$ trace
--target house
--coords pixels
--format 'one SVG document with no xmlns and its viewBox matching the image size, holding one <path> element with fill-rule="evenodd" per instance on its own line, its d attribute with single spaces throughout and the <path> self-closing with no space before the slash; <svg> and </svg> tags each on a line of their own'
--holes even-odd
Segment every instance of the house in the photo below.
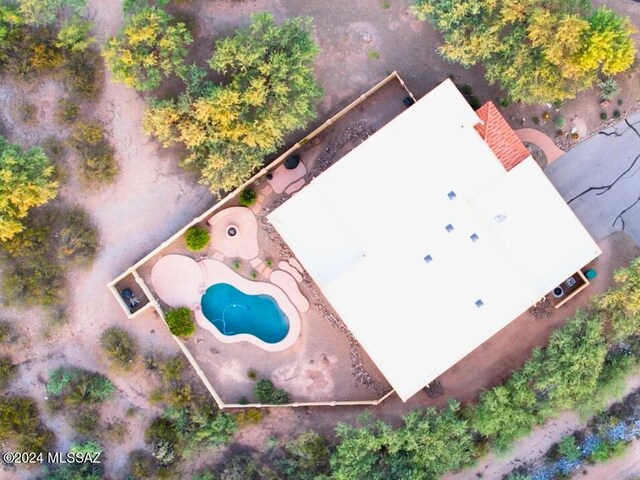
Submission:
<svg viewBox="0 0 640 480">
<path fill-rule="evenodd" d="M 404 402 L 598 256 L 601 251 L 491 102 L 474 112 L 452 82 L 448 79 L 333 165 L 270 214 L 268 218 L 349 329 Z"/>
</svg>

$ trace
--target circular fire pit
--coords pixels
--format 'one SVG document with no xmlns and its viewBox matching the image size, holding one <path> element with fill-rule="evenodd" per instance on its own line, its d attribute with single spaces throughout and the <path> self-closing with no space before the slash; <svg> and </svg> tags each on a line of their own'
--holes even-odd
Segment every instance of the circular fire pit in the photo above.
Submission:
<svg viewBox="0 0 640 480">
<path fill-rule="evenodd" d="M 228 237 L 235 237 L 238 233 L 238 227 L 234 225 L 229 225 L 226 230 L 226 233 Z"/>
<path fill-rule="evenodd" d="M 559 286 L 555 288 L 554 287 L 553 294 L 555 298 L 559 298 L 563 296 L 564 295 L 564 291 L 561 286 L 560 288 Z"/>
</svg>

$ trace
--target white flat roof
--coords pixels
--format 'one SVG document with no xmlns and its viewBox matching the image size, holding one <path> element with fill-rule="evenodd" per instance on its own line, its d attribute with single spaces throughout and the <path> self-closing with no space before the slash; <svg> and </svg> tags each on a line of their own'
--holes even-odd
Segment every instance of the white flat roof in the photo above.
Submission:
<svg viewBox="0 0 640 480">
<path fill-rule="evenodd" d="M 365 350 L 404 402 L 501 329 L 551 290 L 602 252 L 531 157 L 507 172 L 473 126 L 480 121 L 451 81 L 447 80 L 337 162 L 269 215 L 269 219 Z"/>
</svg>

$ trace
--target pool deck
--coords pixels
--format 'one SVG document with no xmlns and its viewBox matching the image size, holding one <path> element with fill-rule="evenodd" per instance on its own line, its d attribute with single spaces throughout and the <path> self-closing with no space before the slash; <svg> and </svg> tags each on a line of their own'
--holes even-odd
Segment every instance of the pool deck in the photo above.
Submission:
<svg viewBox="0 0 640 480">
<path fill-rule="evenodd" d="M 192 310 L 198 326 L 209 332 L 220 342 L 229 343 L 248 342 L 266 351 L 273 352 L 281 351 L 291 347 L 299 337 L 301 328 L 300 316 L 294 303 L 300 304 L 308 309 L 308 303 L 295 284 L 296 293 L 290 301 L 290 295 L 272 283 L 253 281 L 244 278 L 222 263 L 213 259 L 204 259 L 198 262 L 191 258 L 183 255 L 172 254 L 161 257 L 151 270 L 151 283 L 160 299 L 172 307 L 186 307 Z M 225 283 L 233 286 L 247 295 L 270 295 L 287 317 L 289 322 L 289 330 L 284 339 L 276 343 L 268 343 L 251 334 L 224 335 L 202 314 L 201 299 L 208 287 L 219 283 Z"/>
</svg>

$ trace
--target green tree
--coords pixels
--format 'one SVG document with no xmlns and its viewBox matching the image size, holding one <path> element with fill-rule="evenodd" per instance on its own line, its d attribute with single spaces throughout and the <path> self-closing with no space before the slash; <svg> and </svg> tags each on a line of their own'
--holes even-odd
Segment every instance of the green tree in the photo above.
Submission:
<svg viewBox="0 0 640 480">
<path fill-rule="evenodd" d="M 499 2 L 492 0 L 417 0 L 411 11 L 420 19 L 429 21 L 443 34 L 445 43 L 438 52 L 449 60 L 469 66 L 481 63 L 486 67 L 486 77 L 490 83 L 498 83 L 507 93 L 510 100 L 531 103 L 558 101 L 574 97 L 576 93 L 594 85 L 601 74 L 612 75 L 628 70 L 635 59 L 635 46 L 630 36 L 634 31 L 628 20 L 605 8 L 601 8 L 592 13 L 587 0 L 550 0 L 507 0 Z"/>
<path fill-rule="evenodd" d="M 124 329 L 117 327 L 110 327 L 104 331 L 101 337 L 101 344 L 107 355 L 115 364 L 124 369 L 131 369 L 137 356 L 137 345 L 133 337 Z"/>
<path fill-rule="evenodd" d="M 151 90 L 160 86 L 162 79 L 174 73 L 180 69 L 188 52 L 188 47 L 193 40 L 185 24 L 181 22 L 176 22 L 172 16 L 159 8 L 155 7 L 146 7 L 137 11 L 126 19 L 125 27 L 116 37 L 108 39 L 103 51 L 103 55 L 108 68 L 112 71 L 114 80 L 141 91 Z"/>
<path fill-rule="evenodd" d="M 100 374 L 79 368 L 75 368 L 59 367 L 51 372 L 49 376 L 49 381 L 46 388 L 48 396 L 48 403 L 53 410 L 58 410 L 64 406 L 76 409 L 83 405 L 93 405 L 101 403 L 108 399 L 114 392 L 115 388 L 108 378 Z"/>
<path fill-rule="evenodd" d="M 63 9 L 67 8 L 77 14 L 82 13 L 86 6 L 86 0 L 17 0 L 19 13 L 26 23 L 35 26 L 43 26 L 51 24 L 55 22 L 59 12 Z"/>
<path fill-rule="evenodd" d="M 534 392 L 529 388 L 529 377 L 522 372 L 516 372 L 507 382 L 481 394 L 478 404 L 471 411 L 471 426 L 473 430 L 492 440 L 495 447 L 500 450 L 507 450 L 514 440 L 528 434 L 539 419 L 536 413 L 537 402 Z"/>
<path fill-rule="evenodd" d="M 155 101 L 145 113 L 143 121 L 146 131 L 160 140 L 165 147 L 180 142 L 186 146 L 188 153 L 182 164 L 201 172 L 201 182 L 210 185 L 212 190 L 231 190 L 249 177 L 253 171 L 261 166 L 266 156 L 274 152 L 282 144 L 285 135 L 303 126 L 315 116 L 314 103 L 321 93 L 313 77 L 313 62 L 318 50 L 312 39 L 310 19 L 294 18 L 277 26 L 270 14 L 253 15 L 251 25 L 237 31 L 235 35 L 216 42 L 214 54 L 209 63 L 211 68 L 229 80 L 225 85 L 217 85 L 203 80 L 204 72 L 193 66 L 182 74 L 188 89 L 176 100 Z"/>
<path fill-rule="evenodd" d="M 596 315 L 592 317 L 586 311 L 579 311 L 564 327 L 551 335 L 547 348 L 539 353 L 539 358 L 533 357 L 538 364 L 534 389 L 544 395 L 555 410 L 568 409 L 574 408 L 582 402 L 587 400 L 596 390 L 599 376 L 602 371 L 607 351 L 603 336 L 601 319 Z"/>
<path fill-rule="evenodd" d="M 91 22 L 77 16 L 75 16 L 63 22 L 57 34 L 56 46 L 61 49 L 65 49 L 71 52 L 83 52 L 87 50 L 96 39 L 90 35 Z"/>
<path fill-rule="evenodd" d="M 404 478 L 415 480 L 434 479 L 446 471 L 461 468 L 470 464 L 473 460 L 475 454 L 471 434 L 466 420 L 458 415 L 459 404 L 451 402 L 447 408 L 439 411 L 434 409 L 416 410 L 403 417 L 404 425 L 395 431 L 387 424 L 380 421 L 372 422 L 369 416 L 365 416 L 361 421 L 363 428 L 355 428 L 341 422 L 336 428 L 336 435 L 340 441 L 331 460 L 333 476 L 336 480 Z"/>
<path fill-rule="evenodd" d="M 326 439 L 319 433 L 312 431 L 308 431 L 301 434 L 294 440 L 290 442 L 285 446 L 286 458 L 284 462 L 283 468 L 286 474 L 286 478 L 294 478 L 300 480 L 319 480 L 323 478 L 328 478 L 330 471 L 330 451 Z"/>
<path fill-rule="evenodd" d="M 594 304 L 611 327 L 611 332 L 610 336 L 612 341 L 621 341 L 632 335 L 640 334 L 640 256 L 632 261 L 629 267 L 617 270 L 614 275 L 615 286 L 596 298 Z"/>
<path fill-rule="evenodd" d="M 52 431 L 48 430 L 41 421 L 38 409 L 34 400 L 28 397 L 10 396 L 0 396 L 0 441 L 7 442 L 23 451 L 42 452 L 51 451 L 54 445 L 55 437 Z"/>
<path fill-rule="evenodd" d="M 19 146 L 10 144 L 5 138 L 0 136 L 0 242 L 7 241 L 25 228 L 22 221 L 27 215 L 30 209 L 43 204 L 54 198 L 57 194 L 58 186 L 57 182 L 53 181 L 54 169 L 41 148 L 35 147 L 25 151 Z"/>
</svg>

